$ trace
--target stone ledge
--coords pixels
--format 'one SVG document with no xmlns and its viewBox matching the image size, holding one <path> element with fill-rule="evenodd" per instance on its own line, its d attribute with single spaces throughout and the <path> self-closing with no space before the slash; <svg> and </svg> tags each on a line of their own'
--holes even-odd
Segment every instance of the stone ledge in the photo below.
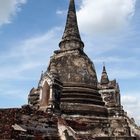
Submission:
<svg viewBox="0 0 140 140">
<path fill-rule="evenodd" d="M 92 89 L 97 90 L 97 87 L 93 85 L 89 84 L 91 85 L 87 84 L 81 83 L 69 82 L 65 83 L 67 82 L 63 83 L 63 86 L 66 87 L 75 87 L 88 88 Z"/>
<path fill-rule="evenodd" d="M 108 115 L 106 107 L 101 106 L 97 105 L 88 104 L 76 103 L 63 103 L 61 104 L 62 114 L 66 114 L 73 115 L 73 114 L 78 115 L 76 114 L 84 115 L 88 114 L 89 115 L 102 116 L 106 116 Z"/>
<path fill-rule="evenodd" d="M 136 137 L 127 137 L 123 136 L 125 137 L 121 136 L 123 137 L 96 137 L 95 140 L 137 140 Z"/>
<path fill-rule="evenodd" d="M 89 105 L 87 104 L 92 104 L 95 105 L 93 104 L 103 106 L 105 105 L 105 103 L 99 100 L 97 100 L 90 98 L 91 99 L 87 98 L 61 98 L 61 102 L 75 103 L 81 103 Z"/>
<path fill-rule="evenodd" d="M 102 101 L 102 100 L 101 96 L 93 95 L 95 94 L 83 93 L 62 93 L 61 96 L 61 98 L 81 98 L 94 99 L 101 101 Z"/>
</svg>

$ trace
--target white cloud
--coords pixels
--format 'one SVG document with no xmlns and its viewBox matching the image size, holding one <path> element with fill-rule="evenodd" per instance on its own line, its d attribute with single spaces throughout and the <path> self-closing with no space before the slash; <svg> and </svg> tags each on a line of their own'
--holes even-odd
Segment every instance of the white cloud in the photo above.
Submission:
<svg viewBox="0 0 140 140">
<path fill-rule="evenodd" d="M 57 10 L 56 13 L 58 15 L 66 15 L 67 11 L 65 10 Z"/>
<path fill-rule="evenodd" d="M 10 48 L 4 52 L 0 52 L 0 67 L 1 65 L 0 72 L 0 98 L 1 96 L 0 103 L 0 107 L 14 107 L 18 106 L 19 107 L 24 104 L 27 103 L 27 97 L 29 92 L 32 87 L 37 85 L 39 80 L 40 76 L 42 70 L 47 70 L 47 66 L 49 62 L 50 56 L 54 50 L 59 48 L 57 43 L 59 43 L 62 30 L 60 27 L 56 27 L 51 29 L 50 30 L 32 37 L 20 40 L 16 40 L 16 42 L 12 43 L 9 44 L 11 45 L 6 47 Z M 7 102 L 4 101 L 6 100 Z"/>
<path fill-rule="evenodd" d="M 17 14 L 15 13 L 20 10 L 20 6 L 23 4 L 25 4 L 27 0 L 0 0 L 0 26 L 4 25 L 2 24 L 7 24 L 11 22 L 13 16 Z"/>
<path fill-rule="evenodd" d="M 124 110 L 127 112 L 128 116 L 134 118 L 139 125 L 140 123 L 140 109 L 139 111 L 140 107 L 140 105 L 139 98 L 140 100 L 139 90 L 138 92 L 134 91 L 130 92 L 129 90 L 129 92 L 124 94 L 121 98 L 122 104 L 124 106 Z"/>
<path fill-rule="evenodd" d="M 22 88 L 17 86 L 16 89 L 14 86 L 10 87 L 7 86 L 7 87 L 0 89 L 0 94 L 1 98 L 0 103 L 0 109 L 2 104 L 2 108 L 12 108 L 10 107 L 14 108 L 21 107 L 21 105 L 26 104 L 27 104 L 28 94 L 26 94 L 30 92 L 29 91 L 26 87 L 26 89 L 24 88 L 20 89 Z"/>
<path fill-rule="evenodd" d="M 12 79 L 13 80 L 17 79 L 27 80 L 33 79 L 35 73 L 36 75 L 36 71 L 40 69 L 40 73 L 42 68 L 46 67 L 49 62 L 50 55 L 55 49 L 56 47 L 58 50 L 58 40 L 59 36 L 58 32 L 61 32 L 61 28 L 54 28 L 45 33 L 34 37 L 29 38 L 19 42 L 20 43 L 13 44 L 13 46 L 11 50 L 8 50 L 8 51 L 1 54 L 0 55 L 0 62 L 1 66 L 0 73 L 0 80 Z M 10 73 L 9 75 L 9 71 L 10 69 Z M 19 47 L 14 47 L 17 46 Z M 9 63 L 4 63 L 7 62 Z"/>
<path fill-rule="evenodd" d="M 138 105 L 136 104 L 138 99 L 137 98 L 137 97 L 130 95 L 124 95 L 123 97 L 122 95 L 122 100 L 123 104 L 133 105 L 135 105 L 133 104 Z"/>
<path fill-rule="evenodd" d="M 140 123 L 140 116 L 137 116 L 136 118 Z"/>
<path fill-rule="evenodd" d="M 26 98 L 27 98 L 25 94 L 27 93 L 23 93 L 23 90 L 21 89 L 9 90 L 8 92 L 6 89 L 4 90 L 0 90 L 1 93 L 0 94 L 2 96 L 7 96 L 8 97 L 9 96 L 11 98 L 20 98 L 26 100 Z M 6 90 L 6 92 L 4 91 Z"/>
<path fill-rule="evenodd" d="M 78 12 L 77 12 L 79 23 L 80 29 L 83 33 L 90 34 L 98 33 L 103 32 L 101 33 L 115 31 L 120 29 L 126 25 L 133 15 L 135 11 L 135 6 L 136 0 L 82 0 L 82 3 Z"/>
<path fill-rule="evenodd" d="M 96 67 L 97 65 L 99 69 L 97 72 L 98 77 L 102 76 L 101 75 L 101 66 L 103 62 L 105 62 L 109 79 L 113 79 L 115 78 L 121 80 L 139 79 L 140 73 L 140 71 L 135 67 L 137 67 L 137 63 L 139 63 L 139 59 L 136 57 L 121 57 L 113 56 L 115 57 L 111 56 L 97 56 L 97 58 L 96 56 L 94 60 L 93 58 L 93 63 L 94 61 Z M 133 65 L 133 67 L 130 67 L 130 65 Z"/>
<path fill-rule="evenodd" d="M 98 56 L 100 57 L 96 57 L 94 60 L 95 63 L 101 63 L 105 62 L 110 63 L 121 63 L 119 64 L 124 63 L 131 63 L 129 62 L 134 63 L 138 63 L 139 60 L 133 57 L 128 57 L 122 58 L 124 57 L 119 57 L 113 56 L 115 57 L 111 56 L 102 57 L 104 56 L 102 56 Z"/>
<path fill-rule="evenodd" d="M 125 79 L 137 78 L 140 74 L 140 72 L 137 70 L 133 70 L 133 72 L 130 68 L 130 70 L 126 68 L 123 67 L 117 68 L 114 67 L 116 66 L 112 67 L 113 68 L 108 70 L 109 76 L 111 79 L 118 78 L 116 79 L 120 79 L 123 80 L 121 79 L 125 80 L 123 79 L 127 80 Z"/>
</svg>

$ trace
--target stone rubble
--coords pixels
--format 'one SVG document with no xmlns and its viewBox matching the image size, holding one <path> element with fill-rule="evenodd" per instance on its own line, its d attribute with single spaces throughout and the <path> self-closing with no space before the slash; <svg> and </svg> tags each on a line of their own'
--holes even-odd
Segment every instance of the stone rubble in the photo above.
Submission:
<svg viewBox="0 0 140 140">
<path fill-rule="evenodd" d="M 95 68 L 93 63 L 85 53 L 84 50 L 84 44 L 81 39 L 78 27 L 75 6 L 74 0 L 70 0 L 69 10 L 68 11 L 67 20 L 63 36 L 61 41 L 59 44 L 60 49 L 55 51 L 53 56 L 51 57 L 49 67 L 44 73 L 42 72 L 37 88 L 32 88 L 28 96 L 28 104 L 21 107 L 22 108 L 8 109 L 0 109 L 0 140 L 70 140 L 140 140 L 140 127 L 136 125 L 134 120 L 129 118 L 125 111 L 123 109 L 120 98 L 121 98 L 120 91 L 118 83 L 114 80 L 110 81 L 108 77 L 105 65 L 103 66 L 103 70 L 100 83 L 98 82 Z"/>
</svg>

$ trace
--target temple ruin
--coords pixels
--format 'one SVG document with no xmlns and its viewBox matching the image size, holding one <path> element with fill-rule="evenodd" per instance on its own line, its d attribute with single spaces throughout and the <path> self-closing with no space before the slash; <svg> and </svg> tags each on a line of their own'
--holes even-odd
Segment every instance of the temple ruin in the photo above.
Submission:
<svg viewBox="0 0 140 140">
<path fill-rule="evenodd" d="M 129 118 L 123 108 L 121 104 L 120 95 L 120 91 L 119 86 L 116 80 L 109 80 L 105 65 L 103 66 L 103 70 L 100 82 L 98 82 L 95 68 L 93 63 L 85 53 L 84 50 L 85 47 L 83 42 L 81 39 L 78 27 L 74 0 L 70 0 L 65 29 L 63 34 L 62 39 L 59 44 L 59 50 L 54 51 L 54 53 L 50 60 L 48 68 L 43 74 L 42 72 L 37 88 L 32 88 L 28 96 L 28 104 L 23 106 L 20 108 L 0 109 L 0 139 L 3 140 L 140 140 L 140 127 L 135 124 L 134 120 Z"/>
</svg>

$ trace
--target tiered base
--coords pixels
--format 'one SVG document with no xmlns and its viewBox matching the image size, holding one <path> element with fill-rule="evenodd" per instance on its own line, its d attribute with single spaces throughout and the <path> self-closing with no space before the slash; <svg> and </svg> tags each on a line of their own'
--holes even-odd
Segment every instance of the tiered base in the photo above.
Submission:
<svg viewBox="0 0 140 140">
<path fill-rule="evenodd" d="M 108 113 L 103 101 L 102 100 L 101 96 L 97 91 L 97 90 L 94 86 L 82 84 L 72 83 L 65 83 L 64 86 L 63 91 L 61 95 L 61 104 L 60 109 L 61 107 L 62 114 L 73 115 L 91 115 L 96 116 L 107 117 Z"/>
</svg>

